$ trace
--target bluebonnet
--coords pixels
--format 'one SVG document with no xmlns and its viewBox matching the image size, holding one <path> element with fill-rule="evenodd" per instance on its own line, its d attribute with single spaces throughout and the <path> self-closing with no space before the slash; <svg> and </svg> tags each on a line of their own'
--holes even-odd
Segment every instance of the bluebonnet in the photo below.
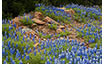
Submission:
<svg viewBox="0 0 105 67">
<path fill-rule="evenodd" d="M 22 60 L 20 60 L 19 64 L 23 64 Z"/>
<path fill-rule="evenodd" d="M 24 55 L 22 55 L 22 60 L 24 57 Z"/>
<path fill-rule="evenodd" d="M 6 64 L 7 64 L 6 60 L 5 59 L 3 63 Z"/>
<path fill-rule="evenodd" d="M 5 55 L 5 49 L 3 47 L 2 52 L 2 54 Z"/>
<path fill-rule="evenodd" d="M 16 28 L 16 24 L 14 24 L 15 29 Z"/>
<path fill-rule="evenodd" d="M 34 56 L 36 56 L 36 51 L 34 51 Z"/>
<path fill-rule="evenodd" d="M 25 60 L 29 60 L 29 55 L 26 55 Z"/>
<path fill-rule="evenodd" d="M 14 64 L 15 64 L 15 61 L 13 59 L 11 63 Z"/>
<path fill-rule="evenodd" d="M 16 48 L 18 48 L 18 44 L 16 44 Z"/>
<path fill-rule="evenodd" d="M 6 61 L 8 61 L 8 56 L 6 56 Z"/>
<path fill-rule="evenodd" d="M 31 32 L 30 34 L 30 40 L 31 38 Z"/>
</svg>

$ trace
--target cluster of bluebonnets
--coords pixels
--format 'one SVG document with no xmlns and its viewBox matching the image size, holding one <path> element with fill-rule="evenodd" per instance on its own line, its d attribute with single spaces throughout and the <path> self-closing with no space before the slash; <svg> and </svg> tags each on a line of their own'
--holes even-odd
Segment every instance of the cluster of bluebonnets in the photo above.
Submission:
<svg viewBox="0 0 105 67">
<path fill-rule="evenodd" d="M 79 42 L 76 40 L 75 39 L 70 41 L 69 38 L 69 37 L 61 39 L 59 38 L 54 40 L 48 39 L 45 41 L 40 40 L 40 38 L 38 42 L 39 44 L 36 48 L 34 45 L 36 43 L 38 43 L 35 40 L 35 34 L 33 37 L 30 33 L 29 37 L 27 34 L 24 38 L 25 32 L 21 30 L 23 29 L 20 26 L 17 30 L 16 28 L 16 24 L 12 24 L 13 22 L 12 20 L 10 24 L 10 20 L 3 19 L 2 23 L 4 27 L 2 35 L 3 35 L 2 40 L 2 63 L 5 64 L 22 64 L 31 63 L 29 64 L 33 63 L 29 61 L 34 61 L 32 57 L 31 57 L 33 54 L 33 57 L 39 55 L 40 57 L 40 61 L 36 62 L 38 61 L 32 62 L 34 63 L 57 64 L 102 64 L 102 33 L 101 24 L 101 20 L 97 21 L 96 22 L 94 17 L 90 18 L 89 14 L 87 15 L 88 19 L 87 19 L 89 23 L 85 24 L 84 27 L 74 27 L 77 31 L 79 35 L 79 36 L 84 38 L 86 42 L 93 43 L 96 45 L 92 48 L 89 47 L 89 48 L 86 47 L 84 41 L 83 43 Z M 47 16 L 49 12 L 54 14 L 50 16 L 53 18 L 54 18 L 53 15 L 57 17 L 59 16 L 63 16 L 61 18 L 63 17 L 64 21 L 67 19 L 69 21 L 71 20 L 70 15 L 65 13 L 63 9 L 60 9 L 53 6 L 54 7 L 48 6 L 43 8 L 40 7 L 43 5 L 39 4 L 38 10 L 42 9 L 41 10 L 44 14 L 44 9 Z M 101 16 L 101 10 L 99 9 L 86 7 L 82 6 L 78 6 L 78 5 L 73 4 L 71 5 L 67 5 L 66 8 L 75 8 L 86 10 L 87 14 L 89 12 L 95 13 L 97 16 Z M 62 19 L 58 18 L 57 22 L 63 21 Z M 80 11 L 77 11 L 77 15 L 78 13 Z M 81 14 L 81 18 L 83 18 Z M 33 58 L 36 59 L 36 58 L 37 57 Z M 56 17 L 55 19 L 57 19 Z M 84 13 L 85 15 L 85 12 Z M 9 26 L 6 26 L 7 25 Z"/>
</svg>

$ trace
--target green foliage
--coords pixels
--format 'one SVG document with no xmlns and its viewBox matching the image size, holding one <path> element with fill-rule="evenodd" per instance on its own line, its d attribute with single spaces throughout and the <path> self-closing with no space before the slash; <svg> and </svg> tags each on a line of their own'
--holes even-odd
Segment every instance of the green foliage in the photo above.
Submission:
<svg viewBox="0 0 105 67">
<path fill-rule="evenodd" d="M 31 25 L 33 22 L 30 18 L 25 16 L 25 19 L 20 19 L 19 21 L 23 23 L 25 25 Z"/>
<path fill-rule="evenodd" d="M 11 25 L 9 24 L 2 24 L 2 32 L 3 36 L 6 30 L 7 34 L 8 35 L 11 31 L 15 31 L 15 27 L 12 27 L 14 28 L 9 31 L 9 27 L 11 27 Z"/>
<path fill-rule="evenodd" d="M 48 39 L 46 38 L 50 39 L 51 37 L 51 35 L 46 35 L 44 36 L 41 37 Z"/>
<path fill-rule="evenodd" d="M 78 8 L 73 8 L 73 11 L 74 9 L 76 13 L 75 14 L 73 17 L 73 19 L 79 22 L 87 23 L 86 22 L 87 19 L 88 21 L 88 18 L 96 18 L 94 19 L 99 20 L 98 17 L 99 17 L 101 21 L 101 16 L 99 16 L 94 13 L 90 12 L 86 12 L 86 11 L 82 9 L 81 10 Z M 82 13 L 85 12 L 87 13 L 84 15 Z M 69 8 L 68 8 L 66 9 L 71 9 Z M 86 15 L 90 14 L 89 15 L 89 16 Z M 79 13 L 77 12 L 80 11 Z M 81 17 L 81 13 L 82 15 Z M 85 19 L 84 20 L 84 18 L 85 18 Z"/>
<path fill-rule="evenodd" d="M 47 38 L 50 39 L 51 37 L 51 35 L 44 35 L 44 37 L 40 31 L 39 33 L 39 37 L 47 39 Z"/>
<path fill-rule="evenodd" d="M 56 21 L 58 21 L 58 20 L 63 23 L 70 23 L 69 19 L 70 20 L 70 17 L 67 17 L 67 16 L 57 16 L 54 14 L 54 12 L 52 12 L 52 10 L 50 10 L 50 12 L 46 12 L 49 11 L 49 10 L 48 10 L 47 9 L 43 11 L 42 9 L 44 8 L 42 5 L 41 7 L 35 8 L 36 11 L 39 11 L 44 14 L 45 16 L 48 16 Z M 57 11 L 58 14 L 60 11 Z M 51 13 L 50 13 L 51 12 Z"/>
<path fill-rule="evenodd" d="M 35 6 L 35 1 L 33 0 L 3 0 L 2 3 L 2 13 L 3 11 L 2 16 L 4 18 L 11 17 L 12 18 L 18 16 L 19 14 L 23 14 L 25 11 L 27 13 L 34 10 Z"/>
<path fill-rule="evenodd" d="M 84 5 L 90 6 L 93 5 L 100 5 L 98 6 L 102 5 L 102 0 L 94 0 L 96 1 L 90 0 L 84 0 L 86 1 L 82 0 L 74 0 L 76 1 L 72 0 L 3 0 L 2 3 L 2 11 L 3 9 L 2 14 L 3 18 L 12 17 L 18 16 L 19 14 L 23 14 L 25 11 L 27 13 L 31 11 L 34 11 L 35 5 L 35 4 L 42 3 L 48 6 L 49 5 L 57 6 L 57 7 L 61 5 L 64 5 L 72 3 L 78 4 L 81 5 L 79 4 Z"/>
<path fill-rule="evenodd" d="M 48 24 L 48 26 L 51 30 L 52 29 L 56 30 L 57 28 L 57 24 L 53 24 L 55 23 L 51 24 Z"/>
<path fill-rule="evenodd" d="M 34 54 L 29 54 L 30 57 L 29 62 L 31 64 L 44 64 L 43 60 L 41 60 L 41 56 L 38 52 L 35 57 Z"/>
<path fill-rule="evenodd" d="M 54 35 L 57 37 L 62 36 L 60 37 L 65 36 L 66 36 L 70 34 L 69 30 L 68 32 L 66 29 L 64 33 L 64 31 L 59 33 L 60 34 Z"/>
</svg>

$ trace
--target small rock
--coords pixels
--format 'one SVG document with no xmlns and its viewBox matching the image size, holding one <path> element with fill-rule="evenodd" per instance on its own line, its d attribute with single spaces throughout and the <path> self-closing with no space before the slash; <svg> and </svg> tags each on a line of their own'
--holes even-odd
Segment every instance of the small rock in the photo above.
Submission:
<svg viewBox="0 0 105 67">
<path fill-rule="evenodd" d="M 46 41 L 46 39 L 42 39 L 45 41 Z"/>
<path fill-rule="evenodd" d="M 34 23 L 30 26 L 33 27 L 37 25 L 37 24 Z"/>
<path fill-rule="evenodd" d="M 62 32 L 62 29 L 57 29 L 56 32 L 58 33 Z"/>
<path fill-rule="evenodd" d="M 70 10 L 63 10 L 68 14 L 70 14 Z"/>
<path fill-rule="evenodd" d="M 34 14 L 35 18 L 40 19 L 40 20 L 44 18 L 44 17 L 41 12 L 35 12 Z"/>
<path fill-rule="evenodd" d="M 22 32 L 24 32 L 25 30 L 26 34 L 35 33 L 33 30 L 24 26 L 22 29 Z"/>
<path fill-rule="evenodd" d="M 43 28 L 42 31 L 43 33 L 47 33 L 49 31 L 45 28 Z"/>
<path fill-rule="evenodd" d="M 64 29 L 66 27 L 64 26 L 59 26 L 60 29 Z"/>
<path fill-rule="evenodd" d="M 31 20 L 38 24 L 44 24 L 46 23 L 36 18 L 34 18 Z"/>
<path fill-rule="evenodd" d="M 72 14 L 70 15 L 75 14 L 75 11 L 74 10 L 70 8 L 70 10 L 63 10 L 68 14 Z"/>
<path fill-rule="evenodd" d="M 36 47 L 40 44 L 38 43 L 36 43 L 35 46 Z"/>
<path fill-rule="evenodd" d="M 71 14 L 75 14 L 75 11 L 74 10 L 70 8 L 70 12 Z"/>
<path fill-rule="evenodd" d="M 62 40 L 65 38 L 61 37 L 59 38 Z"/>
<path fill-rule="evenodd" d="M 65 10 L 65 7 L 64 7 L 59 8 Z"/>
</svg>

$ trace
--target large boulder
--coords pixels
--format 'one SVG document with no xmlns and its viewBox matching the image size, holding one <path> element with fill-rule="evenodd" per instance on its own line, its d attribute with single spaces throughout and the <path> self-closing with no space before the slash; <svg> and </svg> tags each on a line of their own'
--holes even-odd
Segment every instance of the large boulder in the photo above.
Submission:
<svg viewBox="0 0 105 67">
<path fill-rule="evenodd" d="M 49 23 L 53 22 L 57 24 L 60 24 L 51 18 L 47 16 L 46 16 L 43 21 L 45 22 L 49 22 Z"/>
<path fill-rule="evenodd" d="M 40 12 L 35 12 L 34 15 L 35 18 L 40 19 L 40 20 L 44 18 L 43 14 Z"/>
<path fill-rule="evenodd" d="M 34 18 L 31 20 L 38 24 L 44 24 L 46 23 L 36 18 Z"/>
</svg>

